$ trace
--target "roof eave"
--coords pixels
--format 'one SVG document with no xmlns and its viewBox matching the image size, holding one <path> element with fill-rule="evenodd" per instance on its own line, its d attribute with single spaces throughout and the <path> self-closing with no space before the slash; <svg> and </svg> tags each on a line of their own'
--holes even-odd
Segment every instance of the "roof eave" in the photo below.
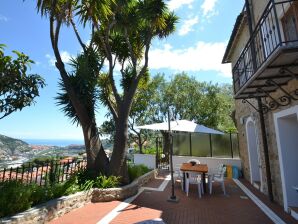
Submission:
<svg viewBox="0 0 298 224">
<path fill-rule="evenodd" d="M 245 18 L 246 12 L 244 11 L 242 11 L 238 16 L 236 20 L 235 24 L 230 37 L 226 50 L 223 58 L 222 61 L 223 65 L 225 63 L 231 63 L 231 59 L 229 58 L 231 51 L 233 45 L 236 39 L 237 34 L 238 34 L 241 29 L 241 25 L 242 25 Z"/>
</svg>

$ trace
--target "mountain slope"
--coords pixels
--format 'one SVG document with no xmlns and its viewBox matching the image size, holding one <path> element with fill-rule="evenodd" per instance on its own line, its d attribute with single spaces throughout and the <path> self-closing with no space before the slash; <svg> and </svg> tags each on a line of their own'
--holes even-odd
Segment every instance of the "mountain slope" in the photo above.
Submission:
<svg viewBox="0 0 298 224">
<path fill-rule="evenodd" d="M 31 149 L 29 145 L 29 144 L 21 140 L 8 137 L 0 134 L 0 159 L 5 157 L 9 155 L 11 156 L 13 155 L 17 155 L 24 152 L 32 150 Z"/>
</svg>

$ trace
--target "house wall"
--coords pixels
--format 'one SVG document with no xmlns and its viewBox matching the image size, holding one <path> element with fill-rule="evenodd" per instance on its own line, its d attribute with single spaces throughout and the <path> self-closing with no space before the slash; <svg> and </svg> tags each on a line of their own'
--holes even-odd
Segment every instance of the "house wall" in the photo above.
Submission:
<svg viewBox="0 0 298 224">
<path fill-rule="evenodd" d="M 246 128 L 245 123 L 250 116 L 255 122 L 257 131 L 258 145 L 260 152 L 260 157 L 263 187 L 263 191 L 266 195 L 268 192 L 265 166 L 264 157 L 264 152 L 260 126 L 259 115 L 251 106 L 246 103 L 242 103 L 242 100 L 235 100 L 236 108 L 236 114 L 237 126 L 239 134 L 239 149 L 243 172 L 245 179 L 250 180 L 249 157 L 248 153 L 247 138 Z M 274 200 L 283 205 L 283 200 L 282 187 L 280 170 L 278 152 L 276 137 L 276 134 L 273 117 L 274 113 L 287 109 L 296 105 L 298 105 L 298 101 L 293 101 L 290 105 L 268 112 L 265 116 L 265 126 L 266 126 L 269 155 L 271 174 L 273 192 Z M 246 28 L 242 29 L 240 34 L 238 34 L 239 37 L 234 44 L 235 48 L 232 52 L 231 56 L 232 60 L 232 67 L 234 66 L 239 57 L 244 45 L 248 39 L 248 26 L 246 23 Z M 263 11 L 269 0 L 252 0 L 253 16 L 256 23 L 260 18 Z M 287 92 L 292 92 L 298 88 L 298 80 L 293 80 L 283 87 Z M 272 94 L 276 99 L 284 95 L 283 91 L 278 90 Z M 257 107 L 257 101 L 253 99 L 249 101 Z M 239 123 L 241 119 L 242 123 Z"/>
<path fill-rule="evenodd" d="M 253 4 L 251 4 L 252 12 L 252 17 L 254 18 L 253 25 L 254 27 L 260 19 L 264 10 L 267 5 L 269 1 L 270 0 L 251 0 L 249 1 Z"/>
<path fill-rule="evenodd" d="M 244 103 L 240 100 L 236 100 L 236 112 L 237 126 L 239 134 L 239 149 L 243 172 L 245 179 L 250 180 L 249 160 L 248 153 L 247 140 L 247 136 L 245 128 L 245 124 L 248 117 L 252 117 L 255 122 L 256 127 L 257 131 L 258 140 L 258 144 L 260 151 L 260 156 L 262 172 L 263 191 L 266 195 L 268 192 L 267 187 L 267 183 L 264 158 L 264 151 L 263 147 L 259 117 L 258 113 L 250 106 Z M 287 109 L 296 105 L 298 105 L 298 101 L 294 101 L 288 106 L 282 107 L 272 112 L 265 114 L 265 124 L 266 128 L 268 145 L 271 174 L 273 192 L 274 198 L 278 203 L 283 204 L 282 188 L 279 161 L 275 127 L 274 126 L 274 121 L 273 117 L 274 113 Z M 293 80 L 288 83 L 288 85 L 283 87 L 287 92 L 293 92 L 298 86 L 298 80 Z M 280 90 L 271 95 L 275 97 L 276 99 L 285 94 L 283 94 Z M 257 108 L 257 102 L 254 100 L 249 100 L 254 104 Z M 244 120 L 243 124 L 240 124 L 240 119 Z"/>
<path fill-rule="evenodd" d="M 236 39 L 237 44 L 233 46 L 231 55 L 231 59 L 232 67 L 236 63 L 238 59 L 240 54 L 241 54 L 249 39 L 249 35 L 250 37 L 248 26 L 246 18 L 245 21 L 241 30 L 240 31 L 240 32 Z"/>
</svg>

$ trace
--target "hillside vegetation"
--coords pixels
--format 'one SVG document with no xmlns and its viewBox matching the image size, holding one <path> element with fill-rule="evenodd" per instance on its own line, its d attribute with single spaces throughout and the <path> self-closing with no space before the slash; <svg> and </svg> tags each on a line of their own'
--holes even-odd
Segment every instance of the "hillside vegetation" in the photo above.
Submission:
<svg viewBox="0 0 298 224">
<path fill-rule="evenodd" d="M 10 156 L 17 155 L 31 150 L 29 144 L 21 140 L 5 136 L 0 134 L 0 159 L 5 157 L 9 155 Z"/>
</svg>

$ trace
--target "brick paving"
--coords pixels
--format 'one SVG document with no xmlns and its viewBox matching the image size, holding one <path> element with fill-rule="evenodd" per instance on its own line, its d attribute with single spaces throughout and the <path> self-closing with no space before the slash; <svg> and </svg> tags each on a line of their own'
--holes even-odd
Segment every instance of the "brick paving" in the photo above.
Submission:
<svg viewBox="0 0 298 224">
<path fill-rule="evenodd" d="M 111 223 L 114 224 L 137 223 L 146 220 L 161 218 L 165 223 L 176 224 L 219 223 L 241 223 L 245 224 L 260 223 L 273 223 L 251 200 L 246 198 L 243 192 L 236 186 L 232 180 L 226 182 L 227 197 L 223 195 L 219 185 L 214 185 L 214 191 L 212 195 L 206 194 L 200 199 L 198 198 L 196 186 L 192 186 L 190 190 L 190 195 L 188 198 L 181 190 L 180 186 L 175 187 L 177 195 L 179 199 L 179 203 L 171 203 L 166 201 L 171 191 L 170 185 L 169 183 L 164 192 L 145 191 L 131 203 L 129 207 L 121 212 Z M 244 196 L 245 199 L 241 199 L 240 196 Z"/>
<path fill-rule="evenodd" d="M 298 222 L 298 221 L 294 219 L 291 215 L 284 212 L 284 208 L 280 205 L 275 202 L 272 203 L 266 195 L 262 193 L 251 185 L 247 180 L 243 179 L 241 179 L 241 182 L 256 196 L 273 211 L 288 224 L 297 224 Z"/>
<path fill-rule="evenodd" d="M 219 185 L 214 185 L 212 196 L 205 193 L 201 199 L 198 199 L 197 188 L 191 185 L 189 198 L 188 198 L 177 183 L 175 187 L 175 192 L 179 199 L 179 203 L 171 203 L 166 200 L 170 196 L 171 190 L 171 184 L 168 185 L 163 192 L 147 190 L 143 191 L 134 201 L 120 212 L 111 222 L 111 224 L 150 223 L 162 224 L 163 222 L 169 224 L 193 224 L 202 223 L 206 224 L 227 223 L 260 224 L 273 223 L 242 191 L 232 180 L 226 180 L 226 187 L 227 195 L 224 196 Z M 91 203 L 83 207 L 69 213 L 49 223 L 52 224 L 62 223 L 64 224 L 91 223 L 95 224 L 116 207 L 121 202 L 115 201 L 114 202 L 98 203 Z M 157 188 L 163 181 L 165 175 L 161 175 L 155 180 L 145 186 Z M 289 219 L 285 219 L 281 216 L 288 224 Z"/>
<path fill-rule="evenodd" d="M 53 224 L 95 224 L 113 209 L 121 203 L 120 201 L 111 201 L 113 202 L 97 203 L 90 203 L 81 208 L 72 211 L 57 219 L 55 219 L 48 223 Z"/>
</svg>

